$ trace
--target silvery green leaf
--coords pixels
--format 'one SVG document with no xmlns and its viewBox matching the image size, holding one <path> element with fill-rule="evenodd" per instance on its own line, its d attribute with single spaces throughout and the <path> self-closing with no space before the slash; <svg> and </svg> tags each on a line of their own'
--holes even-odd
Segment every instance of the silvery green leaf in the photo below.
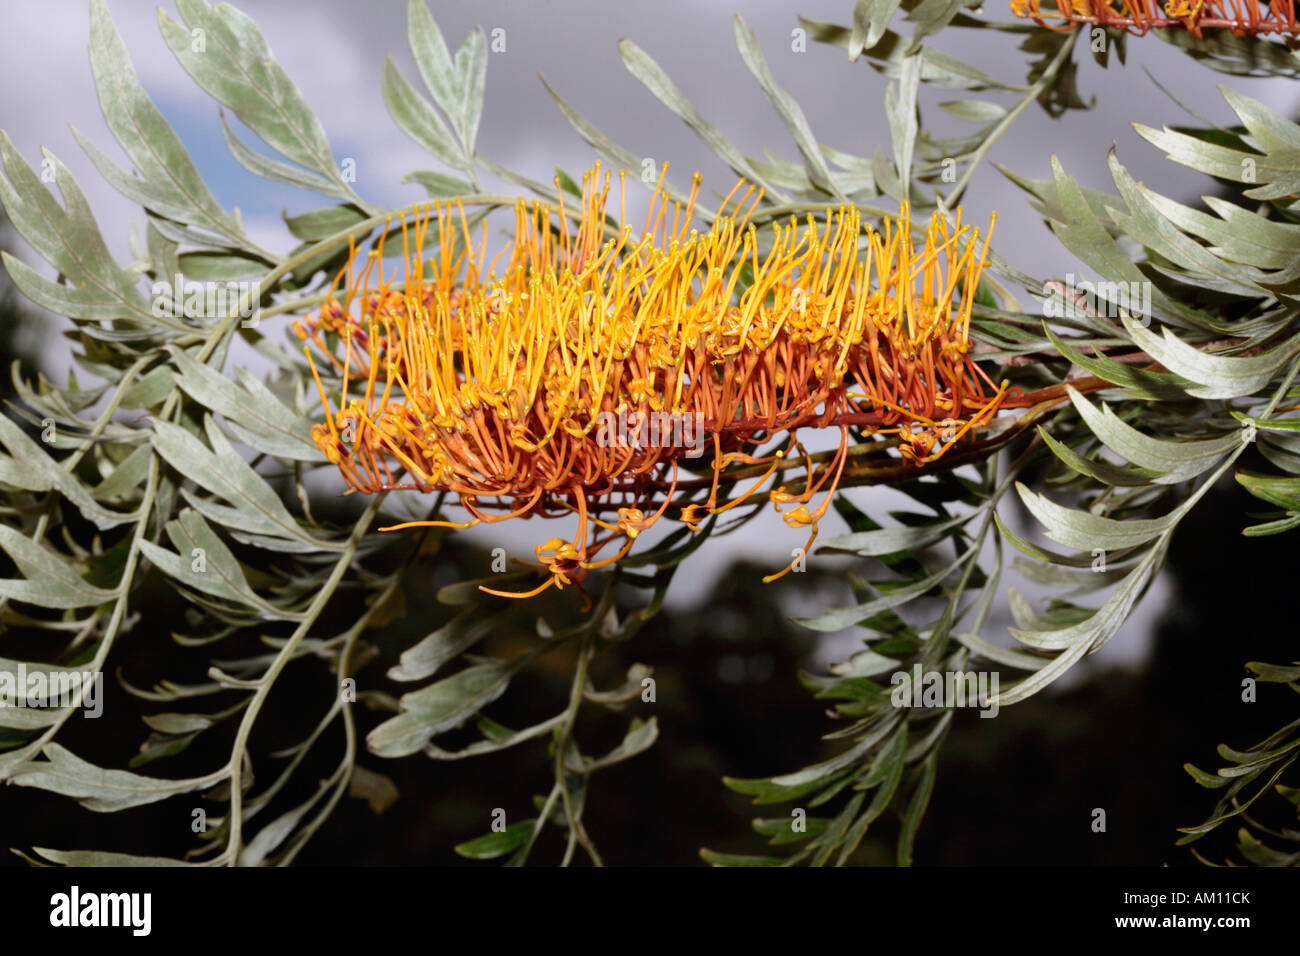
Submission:
<svg viewBox="0 0 1300 956">
<path fill-rule="evenodd" d="M 90 12 L 90 58 L 100 105 L 110 129 L 139 172 L 139 177 L 119 168 L 100 150 L 74 130 L 76 136 L 102 174 L 124 194 L 167 218 L 208 229 L 252 250 L 237 224 L 225 213 L 200 176 L 183 144 L 142 88 L 125 47 L 114 26 L 104 0 L 93 0 Z"/>
<path fill-rule="evenodd" d="M 1240 118 L 1252 137 L 1264 151 L 1289 150 L 1300 151 L 1300 127 L 1269 109 L 1263 103 L 1225 86 L 1220 86 L 1219 90 L 1229 105 Z"/>
<path fill-rule="evenodd" d="M 1220 291 L 1244 296 L 1269 294 L 1256 280 L 1261 276 L 1259 268 L 1236 266 L 1225 262 L 1203 246 L 1178 230 L 1175 225 L 1159 212 L 1152 199 L 1155 194 L 1132 178 L 1117 159 L 1113 146 L 1108 155 L 1108 165 L 1118 190 L 1127 203 L 1130 213 L 1117 213 L 1114 219 L 1127 236 L 1182 268 L 1214 279 Z"/>
<path fill-rule="evenodd" d="M 247 532 L 298 541 L 323 548 L 334 548 L 338 546 L 317 540 L 304 532 L 273 489 L 241 457 L 208 419 L 208 437 L 213 446 L 211 451 L 184 429 L 164 421 L 154 422 L 154 446 L 162 457 L 180 473 L 229 503 L 233 507 L 220 513 L 231 526 Z"/>
<path fill-rule="evenodd" d="M 1047 663 L 1048 659 L 1018 651 L 999 647 L 982 638 L 978 633 L 967 631 L 954 631 L 952 633 L 953 638 L 980 658 L 1009 668 L 1032 671 L 1038 669 Z"/>
<path fill-rule="evenodd" d="M 1126 467 L 1113 464 L 1101 458 L 1089 458 L 1079 454 L 1067 445 L 1053 437 L 1047 429 L 1040 425 L 1036 430 L 1046 445 L 1060 460 L 1077 473 L 1108 485 L 1123 487 L 1143 487 L 1152 484 L 1153 480 L 1160 477 L 1160 473 L 1151 469 Z"/>
<path fill-rule="evenodd" d="M 476 29 L 468 34 L 457 52 L 455 60 L 460 90 L 459 110 L 454 114 L 467 157 L 472 157 L 483 108 L 486 81 L 487 55 L 486 39 L 481 29 Z"/>
<path fill-rule="evenodd" d="M 122 408 L 134 409 L 147 408 L 159 403 L 169 397 L 177 385 L 171 370 L 165 366 L 159 366 L 130 384 L 122 394 L 119 404 Z"/>
<path fill-rule="evenodd" d="M 838 631 L 852 626 L 883 611 L 899 606 L 933 589 L 954 572 L 957 565 L 952 564 L 921 580 L 890 589 L 881 597 L 854 607 L 834 609 L 812 618 L 796 618 L 797 623 L 818 631 Z"/>
<path fill-rule="evenodd" d="M 74 798 L 86 808 L 96 812 L 112 812 L 156 802 L 178 794 L 192 792 L 211 784 L 206 778 L 171 780 L 147 777 L 123 771 L 103 769 L 83 760 L 57 743 L 46 743 L 43 752 L 48 759 L 29 763 L 15 771 L 9 778 L 10 784 L 37 788 Z"/>
<path fill-rule="evenodd" d="M 304 816 L 330 788 L 328 781 L 321 781 L 315 794 L 299 805 L 285 812 L 264 826 L 246 845 L 239 854 L 239 863 L 243 866 L 261 866 L 267 857 L 284 843 L 298 826 Z"/>
<path fill-rule="evenodd" d="M 438 629 L 402 652 L 399 663 L 388 671 L 388 678 L 400 681 L 420 680 L 428 677 L 493 631 L 501 623 L 502 615 L 484 615 L 481 608 L 471 605 Z"/>
<path fill-rule="evenodd" d="M 620 168 L 635 171 L 640 169 L 641 159 L 614 143 L 593 124 L 579 113 L 562 98 L 543 76 L 541 80 L 546 89 L 555 100 L 562 113 L 582 139 L 602 156 Z M 666 181 L 665 187 L 676 199 L 680 194 L 672 190 Z"/>
<path fill-rule="evenodd" d="M 1157 537 L 1173 527 L 1182 514 L 1178 509 L 1159 519 L 1142 519 L 1118 520 L 1060 506 L 1017 481 L 1015 487 L 1025 505 L 1044 527 L 1048 537 L 1052 540 L 1083 551 L 1103 550 L 1108 552 L 1139 546 Z"/>
<path fill-rule="evenodd" d="M 40 731 L 61 722 L 67 715 L 68 708 L 64 707 L 0 706 L 0 728 L 22 731 Z"/>
<path fill-rule="evenodd" d="M 1019 640 L 1031 640 L 1041 647 L 1051 645 L 1066 648 L 1042 668 L 997 696 L 992 702 L 1004 706 L 1026 699 L 1057 679 L 1086 654 L 1100 647 L 1119 630 L 1138 598 L 1142 594 L 1163 557 L 1165 547 L 1163 543 L 1153 549 L 1130 571 L 1105 602 L 1091 617 L 1081 623 L 1049 632 L 1030 633 L 1012 628 L 1011 633 Z"/>
<path fill-rule="evenodd" d="M 643 681 L 654 672 L 652 668 L 640 663 L 635 663 L 628 668 L 626 679 L 621 685 L 606 691 L 597 691 L 589 684 L 584 690 L 584 699 L 615 709 L 620 709 L 623 705 L 639 696 L 643 691 Z"/>
<path fill-rule="evenodd" d="M 943 88 L 976 90 L 993 89 L 1025 93 L 1028 88 L 1022 85 L 1004 83 L 952 55 L 924 46 L 918 51 L 911 50 L 911 44 L 893 31 L 885 30 L 880 39 L 868 52 L 872 60 L 872 66 L 888 77 L 898 77 L 902 62 L 912 55 L 920 57 L 922 62 L 921 80 L 927 84 Z M 800 16 L 799 21 L 814 40 L 839 46 L 851 52 L 852 31 L 832 24 L 813 20 Z"/>
<path fill-rule="evenodd" d="M 896 169 L 901 182 L 901 195 L 906 198 L 910 191 L 911 171 L 916 140 L 919 128 L 917 98 L 921 76 L 921 62 L 918 56 L 910 56 L 902 61 L 898 84 L 891 83 L 886 89 L 885 112 L 889 125 Z"/>
<path fill-rule="evenodd" d="M 234 158 L 245 168 L 261 177 L 332 197 L 346 199 L 354 198 L 349 188 L 314 172 L 263 155 L 244 144 L 230 127 L 223 112 L 220 119 L 224 139 Z"/>
<path fill-rule="evenodd" d="M 621 743 L 602 757 L 594 759 L 584 757 L 580 767 L 566 763 L 566 768 L 573 772 L 588 774 L 625 761 L 649 749 L 658 738 L 658 729 L 657 718 L 652 716 L 647 720 L 633 719 Z"/>
<path fill-rule="evenodd" d="M 880 556 L 902 551 L 922 549 L 940 540 L 953 529 L 969 521 L 973 515 L 966 513 L 930 524 L 911 526 L 900 526 L 852 533 L 831 538 L 824 542 L 824 547 L 839 550 L 852 552 L 861 556 Z"/>
<path fill-rule="evenodd" d="M 1171 371 L 1198 385 L 1187 389 L 1187 394 L 1206 399 L 1238 398 L 1254 394 L 1266 386 L 1283 366 L 1300 354 L 1300 336 L 1295 336 L 1270 351 L 1260 355 L 1245 357 L 1219 355 L 1199 350 L 1181 340 L 1169 328 L 1163 328 L 1161 337 L 1129 318 L 1121 317 L 1125 327 L 1136 345 Z"/>
<path fill-rule="evenodd" d="M 161 325 L 179 329 L 187 328 L 179 323 L 169 323 L 154 316 L 136 286 L 135 277 L 115 263 L 97 226 L 94 215 L 70 171 L 50 151 L 44 151 L 44 165 L 58 187 L 65 203 L 61 207 L 33 169 L 22 159 L 6 133 L 0 132 L 0 153 L 4 174 L 0 176 L 0 202 L 16 230 L 69 281 L 66 287 L 45 278 L 6 253 L 5 262 L 16 285 L 37 302 L 75 318 L 100 319 L 128 319 L 151 329 Z"/>
<path fill-rule="evenodd" d="M 23 577 L 19 579 L 0 579 L 0 596 L 49 608 L 73 608 L 99 605 L 117 597 L 117 592 L 91 586 L 63 558 L 7 525 L 0 525 L 0 547 L 14 563 Z"/>
<path fill-rule="evenodd" d="M 461 85 L 453 59 L 435 20 L 422 0 L 409 0 L 407 9 L 408 35 L 410 48 L 425 84 L 441 108 L 450 115 L 456 114 L 461 100 Z"/>
<path fill-rule="evenodd" d="M 1153 285 L 1118 244 L 1092 210 L 1074 179 L 1066 174 L 1059 160 L 1052 156 L 1053 176 L 1063 219 L 1051 221 L 1051 228 L 1066 248 L 1102 276 L 1105 281 L 1137 284 L 1137 288 L 1150 287 L 1152 308 L 1160 320 L 1186 327 L 1208 327 L 1208 317 L 1172 298 Z"/>
<path fill-rule="evenodd" d="M 178 0 L 178 8 L 186 24 L 177 24 L 159 8 L 159 24 L 166 42 L 183 67 L 207 93 L 229 108 L 266 143 L 293 162 L 333 182 L 341 190 L 356 198 L 340 177 L 323 128 L 304 97 L 276 60 L 260 31 L 249 17 L 226 3 L 213 8 L 201 0 Z M 193 28 L 203 31 L 201 49 L 192 33 Z"/>
<path fill-rule="evenodd" d="M 269 268 L 263 259 L 227 250 L 185 252 L 178 257 L 178 267 L 186 279 L 216 282 L 230 282 L 258 279 L 266 275 Z"/>
<path fill-rule="evenodd" d="M 890 23 L 902 0 L 859 0 L 854 9 L 854 32 L 862 31 L 861 50 L 872 50 L 887 31 Z M 857 59 L 850 49 L 850 60 Z"/>
<path fill-rule="evenodd" d="M 1007 114 L 1006 108 L 994 102 L 982 100 L 963 100 L 959 101 L 950 101 L 939 103 L 940 107 L 958 118 L 974 122 L 990 123 L 1000 119 Z"/>
<path fill-rule="evenodd" d="M 424 186 L 430 197 L 437 198 L 449 198 L 472 194 L 475 190 L 473 185 L 464 180 L 457 177 L 435 171 L 423 170 L 409 173 L 402 177 L 402 182 L 413 182 Z"/>
<path fill-rule="evenodd" d="M 771 783 L 779 787 L 792 788 L 827 779 L 834 774 L 851 766 L 894 730 L 902 718 L 902 711 L 891 714 L 872 730 L 865 734 L 848 749 L 835 757 L 791 774 L 771 778 Z"/>
<path fill-rule="evenodd" d="M 96 500 L 109 501 L 118 500 L 130 496 L 147 477 L 153 454 L 151 446 L 145 444 L 137 447 L 125 458 L 113 467 L 112 472 L 91 491 Z"/>
<path fill-rule="evenodd" d="M 385 104 L 390 114 L 406 134 L 418 144 L 449 165 L 464 169 L 465 163 L 449 131 L 432 106 L 403 78 L 390 58 L 386 58 L 383 70 L 383 94 Z"/>
<path fill-rule="evenodd" d="M 1159 484 L 1171 484 L 1189 479 L 1214 466 L 1225 453 L 1241 446 L 1241 436 L 1235 432 L 1215 438 L 1195 441 L 1174 441 L 1154 438 L 1139 431 L 1122 420 L 1105 403 L 1099 410 L 1072 386 L 1067 385 L 1066 389 L 1073 404 L 1086 424 L 1108 448 L 1140 467 L 1161 473 L 1154 481 Z"/>
<path fill-rule="evenodd" d="M 161 857 L 139 856 L 121 853 L 98 851 L 67 851 L 36 847 L 33 850 L 40 856 L 53 863 L 70 867 L 123 867 L 130 866 L 153 867 L 191 867 L 204 865 L 183 860 Z"/>
<path fill-rule="evenodd" d="M 513 675 L 532 655 L 528 653 L 509 661 L 492 659 L 471 665 L 451 676 L 422 689 L 405 694 L 401 699 L 402 713 L 377 726 L 367 737 L 367 745 L 372 752 L 385 757 L 407 756 L 418 752 L 437 734 L 459 726 L 504 693 Z"/>
<path fill-rule="evenodd" d="M 623 39 L 618 43 L 625 67 L 639 80 L 666 106 L 687 124 L 697 136 L 739 175 L 754 183 L 765 187 L 771 199 L 784 202 L 788 197 L 766 184 L 731 141 L 701 115 L 659 65 L 631 40 Z"/>
<path fill-rule="evenodd" d="M 829 168 L 803 111 L 795 100 L 776 81 L 753 31 L 749 29 L 740 15 L 736 13 L 733 23 L 733 31 L 737 45 L 746 66 L 758 81 L 769 101 L 788 129 L 805 161 L 809 177 L 814 185 L 828 193 L 837 193 Z"/>
<path fill-rule="evenodd" d="M 231 423 L 240 426 L 241 440 L 246 437 L 250 446 L 261 452 L 292 460 L 314 463 L 324 462 L 324 457 L 310 439 L 311 422 L 284 405 L 261 381 L 241 367 L 235 371 L 240 381 L 237 385 L 205 363 L 197 362 L 182 350 L 173 348 L 170 355 L 180 374 L 176 380 L 179 387 L 211 411 L 222 415 Z"/>
<path fill-rule="evenodd" d="M 871 677 L 896 670 L 901 662 L 896 659 L 884 656 L 868 648 L 854 653 L 847 662 L 832 664 L 829 669 L 835 675 L 842 678 Z"/>
<path fill-rule="evenodd" d="M 193 591 L 204 593 L 231 603 L 240 608 L 252 609 L 265 619 L 299 619 L 301 615 L 278 608 L 263 600 L 249 587 L 241 565 L 226 545 L 211 529 L 198 512 L 185 508 L 178 518 L 167 523 L 166 532 L 178 552 L 172 552 L 147 541 L 138 542 L 144 557 L 166 574 Z"/>
<path fill-rule="evenodd" d="M 76 506 L 80 513 L 102 530 L 107 530 L 136 519 L 135 514 L 124 514 L 105 508 L 95 500 L 82 483 L 57 462 L 16 424 L 6 416 L 0 415 L 0 442 L 13 458 L 7 459 L 0 455 L 0 481 L 31 491 L 42 492 L 56 490 Z"/>
<path fill-rule="evenodd" d="M 565 711 L 550 719 L 518 731 L 509 731 L 505 733 L 495 732 L 487 739 L 475 742 L 459 750 L 453 751 L 444 750 L 433 744 L 428 744 L 424 749 L 424 754 L 432 759 L 443 761 L 453 761 L 503 750 L 550 733 L 565 723 L 569 712 Z M 481 730 L 487 721 L 481 715 L 478 722 Z"/>
</svg>

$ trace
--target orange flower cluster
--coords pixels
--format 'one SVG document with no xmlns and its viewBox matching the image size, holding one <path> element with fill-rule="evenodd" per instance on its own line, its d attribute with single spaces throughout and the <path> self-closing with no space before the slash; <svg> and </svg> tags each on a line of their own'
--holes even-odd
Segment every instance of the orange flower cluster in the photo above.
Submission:
<svg viewBox="0 0 1300 956">
<path fill-rule="evenodd" d="M 1294 0 L 1275 0 L 1264 5 L 1257 0 L 1115 0 L 1055 0 L 1054 9 L 1043 9 L 1039 0 L 1011 0 L 1010 9 L 1018 16 L 1034 19 L 1040 25 L 1059 32 L 1067 32 L 1082 22 L 1118 28 L 1140 36 L 1154 28 L 1184 28 L 1199 38 L 1204 29 L 1226 29 L 1238 36 L 1254 34 L 1300 34 L 1300 24 L 1297 20 Z M 1053 26 L 1048 20 L 1063 21 L 1063 26 Z"/>
<path fill-rule="evenodd" d="M 857 208 L 840 207 L 821 225 L 811 216 L 758 230 L 749 220 L 762 194 L 733 188 L 706 232 L 691 229 L 699 177 L 686 203 L 673 202 L 659 183 L 641 233 L 626 224 L 626 185 L 620 172 L 621 227 L 606 213 L 611 178 L 596 167 L 585 178 L 574 229 L 562 193 L 557 207 L 517 200 L 514 242 L 489 265 L 485 230 L 477 248 L 460 204 L 430 205 L 410 226 L 403 220 L 403 283 L 383 276 L 383 238 L 358 269 L 356 252 L 317 316 L 295 323 L 295 331 L 332 365 L 338 382 L 328 391 L 311 361 L 327 416 L 311 436 L 354 491 L 413 489 L 454 493 L 471 518 L 453 528 L 523 516 L 578 514 L 575 539 L 551 539 L 536 551 L 550 578 L 532 593 L 581 581 L 588 570 L 615 562 L 672 506 L 681 470 L 697 457 L 713 476 L 708 500 L 681 506 L 678 517 L 692 527 L 747 500 L 799 445 L 798 428 L 839 428 L 839 450 L 818 474 L 810 462 L 799 494 L 776 488 L 767 496 L 790 526 L 817 527 L 846 465 L 851 427 L 900 436 L 902 453 L 918 464 L 936 459 L 974 427 L 989 420 L 1005 398 L 969 355 L 968 321 L 989 241 L 979 247 L 977 231 L 933 216 L 920 247 L 915 246 L 906 208 L 882 233 L 862 225 Z M 736 464 L 768 466 L 765 474 L 738 498 L 720 499 L 719 479 Z M 596 553 L 621 538 L 618 553 L 599 562 Z M 814 511 L 807 507 L 824 488 L 827 496 Z"/>
</svg>

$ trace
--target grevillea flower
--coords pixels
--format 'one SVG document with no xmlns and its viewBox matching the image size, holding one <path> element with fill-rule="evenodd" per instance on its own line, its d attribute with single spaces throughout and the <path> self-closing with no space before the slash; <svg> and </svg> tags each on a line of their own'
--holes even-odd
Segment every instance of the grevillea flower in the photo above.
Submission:
<svg viewBox="0 0 1300 956">
<path fill-rule="evenodd" d="M 550 578 L 534 592 L 579 582 L 588 570 L 613 563 L 627 553 L 639 535 L 667 513 L 691 526 L 744 503 L 800 446 L 799 428 L 838 429 L 839 449 L 819 472 L 809 457 L 799 493 L 775 487 L 767 496 L 789 526 L 817 528 L 846 466 L 851 428 L 899 436 L 900 453 L 918 465 L 936 460 L 1007 401 L 1007 386 L 997 387 L 972 360 L 968 335 L 971 309 L 988 248 L 977 231 L 934 215 L 918 249 L 906 208 L 880 232 L 863 225 L 856 207 L 839 207 L 821 225 L 811 216 L 758 229 L 749 220 L 762 194 L 733 188 L 706 232 L 691 229 L 699 176 L 686 203 L 673 203 L 660 182 L 641 233 L 626 224 L 624 175 L 620 172 L 621 228 L 606 213 L 611 178 L 596 167 L 584 179 L 580 214 L 572 231 L 562 195 L 558 207 L 517 200 L 513 243 L 488 264 L 486 230 L 476 249 L 463 207 L 432 204 L 402 229 L 403 286 L 383 276 L 382 238 L 359 269 L 355 254 L 317 314 L 294 325 L 333 369 L 334 403 L 307 348 L 327 416 L 311 436 L 354 491 L 415 490 L 453 493 L 471 519 L 458 524 L 430 520 L 394 526 L 465 526 L 526 516 L 577 514 L 578 534 L 570 541 L 553 537 L 536 551 Z M 682 470 L 694 466 L 711 471 L 708 499 L 675 504 Z M 734 465 L 767 467 L 748 490 L 732 499 L 720 494 L 720 478 Z M 645 440 L 645 422 L 670 422 L 698 442 Z M 631 423 L 639 441 L 611 435 L 610 422 Z M 617 553 L 598 562 L 597 554 L 618 540 Z M 437 254 L 425 261 L 425 245 L 433 239 Z"/>
<path fill-rule="evenodd" d="M 1300 27 L 1296 17 L 1294 0 L 1279 0 L 1266 4 L 1253 0 L 1115 0 L 1055 0 L 1050 4 L 1042 4 L 1040 0 L 1011 0 L 1010 8 L 1017 16 L 1031 18 L 1049 29 L 1068 32 L 1081 22 L 1119 28 L 1136 35 L 1142 35 L 1152 28 L 1183 27 L 1199 38 L 1204 29 L 1226 29 L 1238 36 L 1250 34 L 1299 34 Z M 1048 20 L 1062 21 L 1064 26 L 1053 26 Z"/>
</svg>

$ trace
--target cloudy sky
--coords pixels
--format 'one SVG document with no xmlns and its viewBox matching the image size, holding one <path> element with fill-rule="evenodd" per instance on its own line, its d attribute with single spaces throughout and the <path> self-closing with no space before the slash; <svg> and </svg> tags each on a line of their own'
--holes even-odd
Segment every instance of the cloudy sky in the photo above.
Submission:
<svg viewBox="0 0 1300 956">
<path fill-rule="evenodd" d="M 840 50 L 809 43 L 806 53 L 791 50 L 797 15 L 840 23 L 850 20 L 852 0 L 693 0 L 615 3 L 599 0 L 432 0 L 430 7 L 450 45 L 478 25 L 504 39 L 505 50 L 489 54 L 486 100 L 478 151 L 519 172 L 547 182 L 557 165 L 577 175 L 596 157 L 568 126 L 537 77 L 541 72 L 573 106 L 633 154 L 671 162 L 681 183 L 697 168 L 711 187 L 729 188 L 734 176 L 622 67 L 616 41 L 630 37 L 660 63 L 701 112 L 751 156 L 766 148 L 788 159 L 799 155 L 734 48 L 731 17 L 738 11 L 754 29 L 778 81 L 800 102 L 819 141 L 865 157 L 890 145 L 883 106 L 886 79 Z M 406 38 L 405 0 L 291 2 L 287 0 L 246 0 L 238 5 L 258 22 L 276 56 L 318 112 L 337 158 L 356 160 L 357 190 L 371 202 L 392 205 L 421 199 L 422 189 L 399 181 L 410 170 L 440 168 L 387 117 L 379 86 L 384 59 L 390 53 L 409 80 L 420 86 Z M 1187 118 L 1147 77 L 1146 69 L 1204 117 L 1227 124 L 1234 119 L 1215 87 L 1222 79 L 1155 38 L 1130 40 L 1127 66 L 1103 70 L 1082 54 L 1079 87 L 1097 108 L 1054 121 L 1032 106 L 989 157 L 1038 180 L 1050 177 L 1050 157 L 1056 154 L 1083 185 L 1110 190 L 1104 159 L 1113 143 L 1134 177 L 1186 202 L 1213 188 L 1211 182 L 1173 164 L 1135 135 L 1129 123 L 1176 124 Z M 103 182 L 71 136 L 74 126 L 126 164 L 99 113 L 87 57 L 88 3 L 83 0 L 8 0 L 0 6 L 0 125 L 33 165 L 46 146 L 65 162 L 86 192 L 111 247 L 126 260 L 128 229 L 145 221 L 139 210 Z M 256 241 L 278 251 L 293 245 L 279 217 L 319 207 L 319 197 L 257 178 L 234 162 L 222 142 L 217 107 L 182 70 L 159 35 L 156 4 L 142 0 L 108 0 L 111 12 L 146 89 L 172 123 L 223 206 L 238 205 Z M 986 162 L 966 194 L 967 221 L 982 222 L 996 208 L 998 252 L 1029 274 L 1048 278 L 1076 269 L 1075 263 L 1030 209 L 1022 194 Z M 745 534 L 704 548 L 678 583 L 680 599 L 699 599 L 736 547 L 779 568 L 803 538 L 770 515 L 755 521 Z M 937 44 L 997 77 L 1021 83 L 1025 64 L 1011 37 L 953 30 Z M 1141 653 L 1145 632 L 1165 599 L 1159 587 L 1105 654 L 1131 657 Z M 1287 82 L 1228 78 L 1234 87 L 1289 115 L 1297 97 Z M 964 131 L 962 122 L 940 113 L 935 103 L 955 96 L 925 94 L 923 116 L 944 134 Z M 538 530 L 527 525 L 491 532 L 516 554 L 536 543 Z M 893 503 L 879 493 L 854 493 L 859 504 L 877 513 Z M 992 0 L 983 15 L 1008 18 L 1002 0 Z M 791 610 L 808 611 L 796 589 L 789 587 Z M 180 16 L 170 1 L 163 9 L 176 21 Z"/>
</svg>

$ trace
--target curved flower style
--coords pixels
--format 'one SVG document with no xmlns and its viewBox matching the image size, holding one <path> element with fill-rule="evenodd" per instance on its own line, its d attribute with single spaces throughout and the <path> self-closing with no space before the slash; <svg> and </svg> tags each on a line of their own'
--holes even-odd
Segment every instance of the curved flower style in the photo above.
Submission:
<svg viewBox="0 0 1300 956">
<path fill-rule="evenodd" d="M 1044 9 L 1039 0 L 1010 0 L 1010 8 L 1017 16 L 1034 19 L 1040 25 L 1059 32 L 1067 32 L 1082 22 L 1118 28 L 1139 36 L 1154 28 L 1184 27 L 1198 38 L 1204 29 L 1226 29 L 1238 36 L 1273 33 L 1294 35 L 1300 33 L 1300 23 L 1296 16 L 1294 0 L 1275 0 L 1264 5 L 1256 0 L 1108 0 L 1054 0 L 1055 9 Z M 1063 21 L 1063 26 L 1053 26 L 1048 20 Z"/>
<path fill-rule="evenodd" d="M 349 263 L 342 299 L 332 290 L 318 316 L 294 324 L 339 375 L 337 409 L 316 374 L 327 417 L 311 436 L 356 492 L 407 489 L 453 492 L 472 519 L 459 524 L 428 520 L 395 526 L 464 526 L 522 516 L 578 514 L 574 540 L 551 539 L 536 551 L 551 577 L 531 594 L 581 581 L 588 570 L 614 563 L 672 506 L 681 470 L 700 456 L 712 477 L 708 499 L 678 506 L 688 526 L 742 504 L 797 450 L 798 428 L 839 428 L 839 449 L 819 474 L 810 462 L 799 494 L 777 487 L 768 496 L 789 526 L 817 528 L 846 465 L 851 428 L 898 435 L 901 453 L 918 465 L 935 460 L 1008 401 L 1007 388 L 991 382 L 970 356 L 969 316 L 989 244 L 973 229 L 933 216 L 920 249 L 914 247 L 907 208 L 881 233 L 864 226 L 855 207 L 839 207 L 820 225 L 813 219 L 771 225 L 765 240 L 749 219 L 762 195 L 738 183 L 705 233 L 690 229 L 699 176 L 686 203 L 673 203 L 660 182 L 639 236 L 627 222 L 625 175 L 619 172 L 622 224 L 615 235 L 606 210 L 611 178 L 597 167 L 584 178 L 581 214 L 572 233 L 565 208 L 517 200 L 514 239 L 501 272 L 486 262 L 486 231 L 476 249 L 463 208 L 449 203 L 430 207 L 402 232 L 405 271 L 402 289 L 383 276 L 382 237 L 361 268 Z M 727 501 L 719 498 L 719 478 L 734 464 L 769 466 L 749 491 Z M 618 553 L 597 563 L 594 556 L 620 538 Z M 436 255 L 425 263 L 425 243 L 436 239 Z M 827 495 L 813 511 L 808 505 L 825 487 Z"/>
</svg>

